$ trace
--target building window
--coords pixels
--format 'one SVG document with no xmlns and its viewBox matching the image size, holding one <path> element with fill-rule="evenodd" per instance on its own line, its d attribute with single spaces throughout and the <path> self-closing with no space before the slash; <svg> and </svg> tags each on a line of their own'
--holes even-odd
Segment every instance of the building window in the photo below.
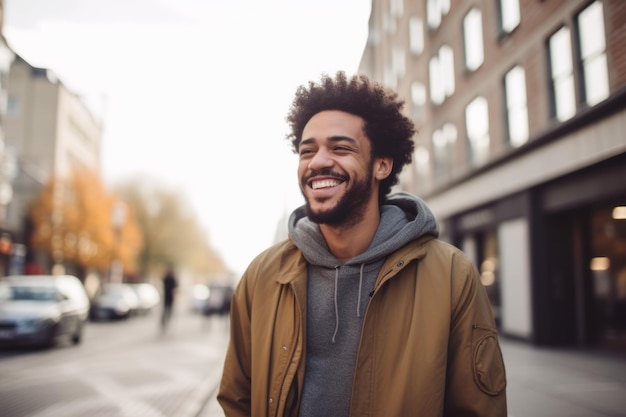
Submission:
<svg viewBox="0 0 626 417">
<path fill-rule="evenodd" d="M 449 12 L 450 8 L 450 0 L 427 0 L 426 4 L 427 24 L 430 29 L 437 29 L 440 25 L 443 17 Z"/>
<path fill-rule="evenodd" d="M 500 29 L 502 33 L 507 34 L 513 31 L 520 23 L 520 9 L 519 0 L 499 0 L 497 4 L 498 4 L 499 19 Z"/>
<path fill-rule="evenodd" d="M 403 0 L 391 0 L 389 5 L 390 9 L 390 14 L 394 17 L 398 18 L 402 16 L 404 12 L 403 7 Z"/>
<path fill-rule="evenodd" d="M 574 76 L 573 71 L 570 31 L 568 27 L 562 27 L 550 37 L 548 43 L 549 49 L 550 65 L 551 85 L 553 97 L 553 116 L 560 121 L 564 121 L 574 116 L 576 109 Z"/>
<path fill-rule="evenodd" d="M 424 110 L 426 102 L 426 87 L 423 83 L 418 81 L 414 81 L 411 86 L 411 94 L 412 110 L 413 119 L 415 123 L 419 123 L 423 122 L 424 118 Z"/>
<path fill-rule="evenodd" d="M 432 137 L 434 153 L 434 174 L 436 180 L 444 180 L 450 178 L 453 172 L 456 152 L 457 130 L 454 124 L 450 123 L 446 123 L 441 128 L 434 131 Z"/>
<path fill-rule="evenodd" d="M 385 33 L 392 34 L 396 32 L 396 19 L 393 17 L 387 14 L 386 13 L 383 17 L 383 29 Z"/>
<path fill-rule="evenodd" d="M 415 149 L 413 158 L 416 176 L 416 190 L 424 190 L 429 182 L 429 179 L 431 174 L 430 159 L 430 155 L 429 151 L 426 146 L 422 145 L 417 145 Z"/>
<path fill-rule="evenodd" d="M 414 54 L 418 55 L 422 53 L 424 49 L 424 33 L 423 22 L 421 18 L 415 17 L 411 17 L 409 21 L 409 44 L 410 52 Z"/>
<path fill-rule="evenodd" d="M 383 84 L 393 89 L 397 88 L 397 74 L 396 74 L 391 66 L 385 66 L 383 73 Z"/>
<path fill-rule="evenodd" d="M 489 133 L 489 128 L 488 107 L 487 100 L 483 97 L 479 96 L 469 103 L 465 110 L 466 126 L 467 135 L 470 147 L 470 151 L 468 155 L 471 165 L 475 166 L 484 164 L 488 160 L 489 144 L 490 140 Z"/>
<path fill-rule="evenodd" d="M 406 66 L 405 49 L 398 47 L 393 47 L 392 50 L 391 62 L 392 68 L 393 73 L 398 77 L 403 77 L 406 72 Z"/>
<path fill-rule="evenodd" d="M 578 33 L 580 52 L 579 54 L 580 58 L 579 67 L 582 74 L 584 101 L 587 105 L 592 106 L 603 100 L 609 96 L 609 88 L 604 25 L 603 6 L 601 1 L 595 1 L 582 11 L 577 17 Z"/>
<path fill-rule="evenodd" d="M 442 104 L 446 97 L 450 97 L 454 93 L 455 87 L 454 61 L 452 48 L 446 45 L 440 47 L 437 55 L 432 57 L 429 63 L 430 89 L 431 95 L 431 101 L 435 104 Z"/>
<path fill-rule="evenodd" d="M 516 66 L 507 72 L 504 79 L 507 126 L 509 143 L 514 147 L 518 147 L 527 142 L 529 135 L 527 100 L 525 73 L 524 69 L 520 66 Z"/>
<path fill-rule="evenodd" d="M 482 16 L 481 11 L 473 7 L 466 15 L 463 21 L 464 47 L 465 49 L 465 66 L 470 71 L 474 71 L 480 67 L 484 60 L 483 32 L 482 27 Z"/>
</svg>

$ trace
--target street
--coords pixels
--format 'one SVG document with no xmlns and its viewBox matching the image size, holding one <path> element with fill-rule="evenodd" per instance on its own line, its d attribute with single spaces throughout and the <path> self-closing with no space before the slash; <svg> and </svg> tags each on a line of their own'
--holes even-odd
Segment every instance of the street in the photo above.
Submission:
<svg viewBox="0 0 626 417">
<path fill-rule="evenodd" d="M 218 381 L 228 332 L 228 321 L 226 317 L 204 317 L 191 312 L 182 304 L 173 317 L 167 332 L 163 334 L 158 326 L 159 311 L 117 322 L 89 322 L 85 329 L 83 342 L 78 346 L 63 343 L 50 350 L 0 349 L 0 408 L 3 417 L 55 417 L 90 416 L 183 417 L 196 415 L 205 398 L 194 398 L 204 381 Z"/>
</svg>

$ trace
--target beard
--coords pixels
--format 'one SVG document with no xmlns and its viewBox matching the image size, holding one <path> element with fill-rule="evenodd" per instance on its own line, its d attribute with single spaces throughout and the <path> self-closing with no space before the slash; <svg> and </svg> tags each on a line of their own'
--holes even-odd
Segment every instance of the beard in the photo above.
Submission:
<svg viewBox="0 0 626 417">
<path fill-rule="evenodd" d="M 365 209 L 373 191 L 371 186 L 373 181 L 373 162 L 369 164 L 367 174 L 365 178 L 354 183 L 339 200 L 335 206 L 329 209 L 314 211 L 311 206 L 310 200 L 302 190 L 302 193 L 305 199 L 307 217 L 313 222 L 319 224 L 326 224 L 330 226 L 353 226 L 363 219 Z M 335 174 L 320 172 L 321 175 L 330 175 L 339 176 Z M 303 184 L 306 184 L 307 180 L 303 180 Z"/>
</svg>

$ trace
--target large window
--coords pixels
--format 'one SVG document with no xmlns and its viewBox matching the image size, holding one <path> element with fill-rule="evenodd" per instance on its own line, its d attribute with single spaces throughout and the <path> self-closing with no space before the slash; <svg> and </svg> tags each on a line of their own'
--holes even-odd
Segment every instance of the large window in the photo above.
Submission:
<svg viewBox="0 0 626 417">
<path fill-rule="evenodd" d="M 443 17 L 449 12 L 450 8 L 450 0 L 427 0 L 426 6 L 427 16 L 427 24 L 429 28 L 434 29 L 438 28 L 440 25 Z"/>
<path fill-rule="evenodd" d="M 403 77 L 406 72 L 406 63 L 405 52 L 404 48 L 398 47 L 393 47 L 391 52 L 391 60 L 392 70 L 394 74 L 398 77 Z"/>
<path fill-rule="evenodd" d="M 594 105 L 608 97 L 609 91 L 604 24 L 603 6 L 600 1 L 596 1 L 591 4 L 579 14 L 577 20 L 580 51 L 580 61 L 579 65 L 581 69 L 583 85 L 584 102 L 590 106 Z"/>
<path fill-rule="evenodd" d="M 411 17 L 409 21 L 409 48 L 411 53 L 416 54 L 421 54 L 424 49 L 424 33 L 423 22 L 421 18 L 417 17 Z"/>
<path fill-rule="evenodd" d="M 520 15 L 520 11 L 519 0 L 499 0 L 498 3 L 499 20 L 500 28 L 501 32 L 506 34 L 512 32 L 520 23 L 521 18 Z"/>
<path fill-rule="evenodd" d="M 430 154 L 428 150 L 425 146 L 421 145 L 417 145 L 415 149 L 414 154 L 413 160 L 417 176 L 417 189 L 422 190 L 428 182 L 428 179 L 431 173 L 430 166 Z"/>
<path fill-rule="evenodd" d="M 488 159 L 490 138 L 489 135 L 489 128 L 488 107 L 487 100 L 483 97 L 479 96 L 467 105 L 465 112 L 467 137 L 470 145 L 469 160 L 472 166 L 483 165 Z"/>
<path fill-rule="evenodd" d="M 504 79 L 507 126 L 507 135 L 509 142 L 513 147 L 517 147 L 527 142 L 529 136 L 529 132 L 525 70 L 520 66 L 516 66 L 507 72 Z"/>
<path fill-rule="evenodd" d="M 550 37 L 548 42 L 550 61 L 550 71 L 552 84 L 553 102 L 553 114 L 558 120 L 563 121 L 568 119 L 574 116 L 576 110 L 575 89 L 572 59 L 570 30 L 566 27 L 562 27 Z"/>
<path fill-rule="evenodd" d="M 403 5 L 403 0 L 391 0 L 389 5 L 390 9 L 390 12 L 391 16 L 398 18 L 403 16 L 404 10 Z"/>
<path fill-rule="evenodd" d="M 446 123 L 442 127 L 434 132 L 432 137 L 434 153 L 434 172 L 436 180 L 441 180 L 449 178 L 453 172 L 456 152 L 457 130 L 454 124 L 450 123 Z"/>
<path fill-rule="evenodd" d="M 454 61 L 452 48 L 448 45 L 444 45 L 439 48 L 438 54 L 432 57 L 429 63 L 430 86 L 431 100 L 434 104 L 442 104 L 446 97 L 450 97 L 454 93 L 455 87 Z"/>
<path fill-rule="evenodd" d="M 593 1 L 575 17 L 575 31 L 564 25 L 548 39 L 548 49 L 550 60 L 550 71 L 553 102 L 553 116 L 560 121 L 566 120 L 576 115 L 577 105 L 581 104 L 592 106 L 607 98 L 610 92 L 609 86 L 603 6 L 601 1 Z M 572 40 L 575 40 L 576 52 L 576 63 L 573 59 Z"/>
<path fill-rule="evenodd" d="M 427 98 L 426 95 L 426 88 L 424 83 L 418 81 L 414 81 L 411 86 L 411 91 L 412 113 L 413 119 L 415 123 L 419 123 L 423 122 L 424 118 L 424 110 L 426 103 Z"/>
<path fill-rule="evenodd" d="M 465 49 L 465 66 L 470 71 L 474 71 L 480 67 L 484 60 L 483 32 L 482 25 L 482 15 L 480 10 L 476 8 L 472 8 L 466 15 L 463 21 L 464 47 Z"/>
</svg>

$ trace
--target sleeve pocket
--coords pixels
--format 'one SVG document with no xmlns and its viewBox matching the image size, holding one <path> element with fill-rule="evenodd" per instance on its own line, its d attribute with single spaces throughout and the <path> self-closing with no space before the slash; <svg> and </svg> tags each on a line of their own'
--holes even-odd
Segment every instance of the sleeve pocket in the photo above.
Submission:
<svg viewBox="0 0 626 417">
<path fill-rule="evenodd" d="M 506 378 L 504 362 L 498 340 L 496 330 L 489 327 L 484 327 L 473 325 L 474 330 L 472 352 L 473 350 L 473 369 L 474 379 L 480 390 L 489 395 L 494 396 L 501 394 L 506 389 Z"/>
</svg>

